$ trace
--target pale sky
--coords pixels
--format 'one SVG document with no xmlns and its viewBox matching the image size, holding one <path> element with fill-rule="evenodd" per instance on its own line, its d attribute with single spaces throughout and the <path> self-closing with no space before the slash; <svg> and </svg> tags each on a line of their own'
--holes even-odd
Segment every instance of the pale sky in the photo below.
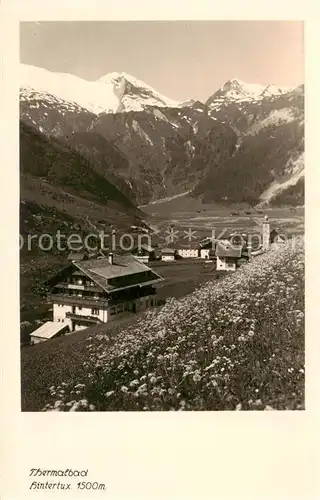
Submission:
<svg viewBox="0 0 320 500">
<path fill-rule="evenodd" d="M 204 101 L 209 97 L 226 81 L 234 77 L 249 83 L 274 84 L 280 86 L 298 86 L 304 82 L 304 66 L 303 23 L 294 21 L 196 21 L 153 22 L 57 22 L 21 23 L 20 54 L 21 62 L 45 68 L 52 71 L 70 73 L 88 80 L 94 80 L 110 72 L 126 72 L 150 85 L 158 91 L 170 98 L 180 101 L 192 98 Z"/>
</svg>

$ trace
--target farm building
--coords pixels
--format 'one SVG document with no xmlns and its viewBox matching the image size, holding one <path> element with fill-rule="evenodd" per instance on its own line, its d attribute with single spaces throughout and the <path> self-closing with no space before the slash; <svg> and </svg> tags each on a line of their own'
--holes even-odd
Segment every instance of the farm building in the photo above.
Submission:
<svg viewBox="0 0 320 500">
<path fill-rule="evenodd" d="M 177 255 L 181 258 L 198 258 L 199 256 L 199 245 L 196 243 L 191 242 L 185 246 L 181 245 L 177 245 L 176 247 L 176 251 Z"/>
<path fill-rule="evenodd" d="M 238 262 L 242 257 L 242 252 L 243 248 L 242 246 L 236 247 L 230 244 L 229 240 L 222 240 L 217 243 L 215 255 L 216 255 L 216 269 L 220 271 L 235 271 L 238 266 Z"/>
<path fill-rule="evenodd" d="M 215 249 L 207 249 L 203 248 L 205 249 L 200 249 L 200 258 L 207 261 L 215 261 L 216 259 Z"/>
<path fill-rule="evenodd" d="M 199 245 L 199 254 L 200 258 L 208 260 L 208 259 L 212 260 L 211 259 L 215 258 L 215 256 L 216 240 L 212 238 L 207 238 L 207 239 L 200 242 Z"/>
<path fill-rule="evenodd" d="M 174 261 L 176 257 L 176 251 L 175 249 L 170 247 L 165 247 L 167 248 L 162 248 L 161 255 L 161 260 L 164 261 Z"/>
<path fill-rule="evenodd" d="M 146 263 L 155 259 L 155 249 L 149 245 L 147 244 L 143 244 L 133 249 L 132 254 L 135 257 L 142 263 Z"/>
<path fill-rule="evenodd" d="M 36 344 L 62 335 L 70 332 L 69 324 L 65 324 L 59 323 L 52 321 L 48 321 L 42 325 L 30 334 L 30 338 L 31 344 Z"/>
<path fill-rule="evenodd" d="M 105 323 L 115 319 L 118 314 L 124 312 L 138 312 L 156 304 L 156 290 L 155 285 L 163 280 L 161 276 L 131 255 L 116 255 L 111 254 L 107 257 L 85 259 L 81 261 L 73 261 L 54 276 L 47 283 L 52 289 L 47 299 L 53 304 L 53 320 L 47 327 L 54 336 L 66 326 L 71 332 L 83 329 L 98 323 Z M 35 338 L 40 335 L 37 331 L 31 334 Z"/>
</svg>

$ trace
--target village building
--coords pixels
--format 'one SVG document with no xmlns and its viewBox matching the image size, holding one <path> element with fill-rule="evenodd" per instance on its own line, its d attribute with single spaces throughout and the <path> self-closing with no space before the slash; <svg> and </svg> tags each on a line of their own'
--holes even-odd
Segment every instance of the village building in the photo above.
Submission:
<svg viewBox="0 0 320 500">
<path fill-rule="evenodd" d="M 140 244 L 142 245 L 138 246 L 131 251 L 132 255 L 137 258 L 140 262 L 144 263 L 148 263 L 150 261 L 155 260 L 156 256 L 155 255 L 155 249 L 151 246 L 147 244 Z"/>
<path fill-rule="evenodd" d="M 198 258 L 199 256 L 199 247 L 198 243 L 194 242 L 189 242 L 188 244 L 184 245 L 178 244 L 180 245 L 176 245 L 176 252 L 178 257 L 181 258 Z"/>
<path fill-rule="evenodd" d="M 164 261 L 168 262 L 169 261 L 174 261 L 176 257 L 176 252 L 175 248 L 167 247 L 163 248 L 162 247 L 161 256 L 161 260 Z"/>
<path fill-rule="evenodd" d="M 70 331 L 69 325 L 62 323 L 57 323 L 53 321 L 48 321 L 32 332 L 30 336 L 30 340 L 31 344 L 35 344 L 46 341 L 53 338 L 66 334 Z"/>
<path fill-rule="evenodd" d="M 46 283 L 52 288 L 47 298 L 53 305 L 53 322 L 48 322 L 30 335 L 34 342 L 41 334 L 43 339 L 47 340 L 61 333 L 65 328 L 71 332 L 83 329 L 96 324 L 112 321 L 121 313 L 128 312 L 134 313 L 156 305 L 156 290 L 155 285 L 164 280 L 161 276 L 131 255 L 114 255 L 110 253 L 108 257 L 86 258 L 73 260 Z"/>
<path fill-rule="evenodd" d="M 212 254 L 212 250 L 211 247 L 207 247 L 209 248 L 200 248 L 200 258 L 203 259 L 204 259 L 208 260 L 210 257 L 210 250 Z"/>
<path fill-rule="evenodd" d="M 207 238 L 199 243 L 199 258 L 207 260 L 211 260 L 215 259 L 215 254 L 216 242 L 218 241 L 212 238 Z"/>
<path fill-rule="evenodd" d="M 239 261 L 242 257 L 243 246 L 239 246 L 237 247 L 233 245 L 227 240 L 222 240 L 217 243 L 215 255 L 216 255 L 216 269 L 219 271 L 235 271 L 239 265 Z"/>
</svg>

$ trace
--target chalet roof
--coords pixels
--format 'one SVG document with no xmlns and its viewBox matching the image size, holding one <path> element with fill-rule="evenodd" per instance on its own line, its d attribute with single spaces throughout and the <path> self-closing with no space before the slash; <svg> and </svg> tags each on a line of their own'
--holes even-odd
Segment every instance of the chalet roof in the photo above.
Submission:
<svg viewBox="0 0 320 500">
<path fill-rule="evenodd" d="M 190 242 L 182 243 L 176 243 L 178 244 L 174 245 L 177 250 L 188 250 L 190 249 L 195 250 L 199 248 L 199 243 L 194 241 Z"/>
<path fill-rule="evenodd" d="M 222 241 L 217 243 L 216 250 L 216 256 L 221 257 L 233 257 L 240 258 L 242 254 L 242 246 L 237 247 L 232 245 L 228 242 L 227 242 Z"/>
<path fill-rule="evenodd" d="M 215 248 L 215 247 L 217 240 L 212 238 L 208 238 L 199 242 L 199 248 L 202 249 L 210 249 Z"/>
<path fill-rule="evenodd" d="M 161 251 L 163 255 L 174 255 L 175 252 L 175 248 L 165 247 L 164 249 L 163 247 Z"/>
<path fill-rule="evenodd" d="M 42 325 L 37 329 L 30 334 L 33 338 L 34 337 L 46 339 L 50 339 L 60 332 L 62 330 L 66 328 L 68 328 L 68 324 L 64 323 L 54 322 L 52 321 L 48 321 Z"/>
<path fill-rule="evenodd" d="M 115 287 L 111 286 L 106 281 L 114 278 L 137 274 L 149 271 L 152 271 L 153 277 L 150 281 L 155 282 L 162 279 L 157 273 L 131 255 L 117 255 L 113 254 L 113 263 L 111 264 L 108 258 L 104 258 L 93 260 L 89 260 L 78 262 L 74 262 L 74 265 L 92 279 L 97 284 L 107 291 L 113 290 Z"/>
</svg>

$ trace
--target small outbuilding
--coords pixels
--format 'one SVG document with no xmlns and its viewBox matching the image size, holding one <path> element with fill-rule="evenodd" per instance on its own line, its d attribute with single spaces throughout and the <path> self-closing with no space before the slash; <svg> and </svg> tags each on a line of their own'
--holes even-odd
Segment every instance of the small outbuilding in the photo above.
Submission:
<svg viewBox="0 0 320 500">
<path fill-rule="evenodd" d="M 140 261 L 140 262 L 145 263 L 155 259 L 155 249 L 149 245 L 147 244 L 142 244 L 132 250 L 132 255 Z"/>
<path fill-rule="evenodd" d="M 62 323 L 54 321 L 48 321 L 42 325 L 37 329 L 30 334 L 30 338 L 31 344 L 35 344 L 46 341 L 51 339 L 65 334 L 70 332 L 69 323 Z"/>
<path fill-rule="evenodd" d="M 176 250 L 173 248 L 165 247 L 167 248 L 163 248 L 161 252 L 161 260 L 164 261 L 174 261 L 176 257 Z"/>
<path fill-rule="evenodd" d="M 216 247 L 216 269 L 220 271 L 235 271 L 238 266 L 238 262 L 242 255 L 242 246 L 236 247 L 232 245 L 227 241 L 220 241 Z"/>
</svg>

